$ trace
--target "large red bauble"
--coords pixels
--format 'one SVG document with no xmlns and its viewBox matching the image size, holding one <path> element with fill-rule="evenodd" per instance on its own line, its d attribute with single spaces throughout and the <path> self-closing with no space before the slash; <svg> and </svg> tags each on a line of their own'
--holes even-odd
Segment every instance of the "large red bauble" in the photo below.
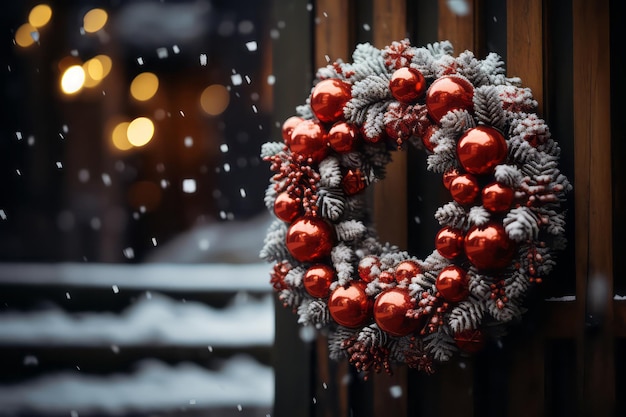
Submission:
<svg viewBox="0 0 626 417">
<path fill-rule="evenodd" d="M 445 114 L 452 110 L 469 110 L 473 108 L 473 86 L 466 79 L 453 75 L 439 78 L 433 82 L 426 93 L 426 104 L 429 115 L 437 124 Z"/>
<path fill-rule="evenodd" d="M 441 256 L 447 259 L 454 259 L 463 253 L 464 233 L 459 229 L 457 229 L 446 226 L 437 233 L 435 240 L 435 247 Z"/>
<path fill-rule="evenodd" d="M 345 153 L 354 151 L 356 147 L 359 134 L 359 129 L 355 126 L 342 121 L 335 123 L 328 132 L 327 139 L 330 146 L 334 151 L 341 153 Z"/>
<path fill-rule="evenodd" d="M 351 85 L 339 79 L 327 79 L 319 82 L 314 88 L 311 94 L 310 101 L 311 108 L 318 119 L 325 123 L 335 122 L 343 117 L 343 109 L 345 105 L 351 98 Z"/>
<path fill-rule="evenodd" d="M 479 269 L 484 270 L 492 270 L 501 269 L 509 265 L 512 259 L 515 249 L 515 244 L 508 236 L 503 226 L 499 223 L 494 222 L 490 222 L 483 226 L 474 226 L 469 229 L 465 237 L 465 248 L 466 256 L 473 265 Z"/>
<path fill-rule="evenodd" d="M 370 320 L 372 307 L 373 303 L 365 291 L 365 286 L 354 282 L 347 287 L 341 286 L 337 287 L 331 294 L 328 301 L 328 306 L 330 314 L 334 321 L 343 326 L 351 328 L 360 327 Z"/>
<path fill-rule="evenodd" d="M 457 346 L 462 350 L 468 353 L 476 353 L 482 350 L 486 343 L 485 337 L 482 331 L 478 329 L 468 329 L 463 331 L 459 332 L 454 335 L 454 339 Z"/>
<path fill-rule="evenodd" d="M 409 103 L 413 102 L 423 95 L 426 89 L 426 80 L 420 71 L 414 68 L 404 67 L 395 71 L 392 75 L 389 85 L 389 87 L 394 98 L 403 103 Z"/>
<path fill-rule="evenodd" d="M 295 259 L 301 262 L 308 262 L 318 260 L 329 255 L 335 243 L 335 235 L 333 227 L 321 218 L 309 216 L 305 216 L 298 219 L 289 227 L 286 237 L 286 246 L 288 250 Z"/>
<path fill-rule="evenodd" d="M 457 203 L 464 205 L 468 205 L 474 202 L 480 191 L 477 180 L 472 174 L 462 174 L 455 177 L 450 183 L 449 190 L 452 197 Z"/>
<path fill-rule="evenodd" d="M 503 185 L 497 182 L 494 182 L 484 187 L 482 191 L 482 204 L 488 211 L 496 213 L 507 211 L 512 205 L 514 198 L 514 192 L 512 188 Z"/>
<path fill-rule="evenodd" d="M 293 128 L 290 140 L 288 144 L 290 149 L 293 153 L 301 155 L 307 158 L 312 158 L 314 162 L 319 162 L 326 157 L 328 150 L 325 128 L 319 122 L 312 120 L 304 120 L 298 124 Z"/>
<path fill-rule="evenodd" d="M 487 174 L 492 173 L 496 166 L 506 160 L 508 150 L 505 138 L 497 129 L 489 126 L 478 126 L 468 130 L 462 135 L 457 144 L 457 154 L 459 162 L 466 171 L 475 174 Z"/>
<path fill-rule="evenodd" d="M 291 116 L 283 123 L 282 128 L 282 137 L 285 143 L 289 145 L 291 138 L 292 130 L 301 122 L 305 120 L 301 117 L 297 116 Z"/>
<path fill-rule="evenodd" d="M 287 192 L 279 193 L 274 203 L 274 213 L 279 219 L 289 223 L 302 215 L 302 205 L 300 199 L 296 198 L 292 196 Z"/>
<path fill-rule="evenodd" d="M 422 322 L 422 320 L 417 319 L 406 316 L 407 311 L 415 307 L 415 303 L 411 301 L 411 297 L 408 292 L 408 289 L 396 287 L 384 291 L 376 298 L 373 308 L 373 316 L 379 328 L 393 336 L 404 336 L 416 331 Z"/>
<path fill-rule="evenodd" d="M 395 275 L 395 280 L 400 283 L 406 280 L 409 281 L 414 277 L 422 272 L 420 266 L 414 261 L 410 260 L 406 260 L 399 263 L 396 267 L 394 275 Z"/>
<path fill-rule="evenodd" d="M 456 302 L 461 301 L 466 298 L 469 293 L 468 281 L 466 271 L 460 267 L 455 265 L 449 265 L 441 270 L 436 280 L 435 284 L 438 291 L 444 299 L 450 302 Z"/>
<path fill-rule="evenodd" d="M 306 291 L 313 297 L 322 298 L 328 297 L 330 293 L 330 287 L 336 276 L 335 271 L 330 265 L 324 264 L 315 264 L 306 271 L 303 278 L 303 285 Z"/>
</svg>

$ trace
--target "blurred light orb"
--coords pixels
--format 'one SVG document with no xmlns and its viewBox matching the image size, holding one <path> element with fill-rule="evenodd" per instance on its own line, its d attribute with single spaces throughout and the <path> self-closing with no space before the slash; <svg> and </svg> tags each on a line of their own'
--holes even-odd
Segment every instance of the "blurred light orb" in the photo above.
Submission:
<svg viewBox="0 0 626 417">
<path fill-rule="evenodd" d="M 130 122 L 127 129 L 127 134 L 128 140 L 130 144 L 136 147 L 140 147 L 146 145 L 152 139 L 154 132 L 154 124 L 149 118 L 145 117 L 139 117 Z"/>
<path fill-rule="evenodd" d="M 229 105 L 230 97 L 229 92 L 225 86 L 218 84 L 214 84 L 205 88 L 202 93 L 200 99 L 200 103 L 203 110 L 208 114 L 214 116 L 218 115 L 224 112 Z"/>
<path fill-rule="evenodd" d="M 108 15 L 106 11 L 102 9 L 98 8 L 94 8 L 87 12 L 83 18 L 83 27 L 86 33 L 93 33 L 98 31 L 102 29 L 106 23 L 108 19 Z"/>
<path fill-rule="evenodd" d="M 81 65 L 72 65 L 65 70 L 61 78 L 61 88 L 64 93 L 69 95 L 74 94 L 78 92 L 83 88 L 85 81 L 85 72 Z"/>
<path fill-rule="evenodd" d="M 104 69 L 102 63 L 98 60 L 93 58 L 83 63 L 82 67 L 85 73 L 85 79 L 84 86 L 89 88 L 94 87 L 99 84 L 103 77 Z"/>
<path fill-rule="evenodd" d="M 15 34 L 15 42 L 21 47 L 28 47 L 35 43 L 35 39 L 38 39 L 38 31 L 34 26 L 29 23 L 23 23 L 17 30 Z"/>
<path fill-rule="evenodd" d="M 136 76 L 131 83 L 130 88 L 130 92 L 132 97 L 137 100 L 142 101 L 146 101 L 150 99 L 155 95 L 157 91 L 159 86 L 159 82 L 158 77 L 153 73 L 149 72 L 145 72 Z"/>
<path fill-rule="evenodd" d="M 114 146 L 116 148 L 123 151 L 131 149 L 134 146 L 129 142 L 127 134 L 128 127 L 130 123 L 128 122 L 121 122 L 116 125 L 111 134 L 111 139 Z"/>
<path fill-rule="evenodd" d="M 28 17 L 28 21 L 33 27 L 38 28 L 45 26 L 50 20 L 52 16 L 52 10 L 50 6 L 46 4 L 40 4 L 33 7 L 30 12 Z"/>
</svg>

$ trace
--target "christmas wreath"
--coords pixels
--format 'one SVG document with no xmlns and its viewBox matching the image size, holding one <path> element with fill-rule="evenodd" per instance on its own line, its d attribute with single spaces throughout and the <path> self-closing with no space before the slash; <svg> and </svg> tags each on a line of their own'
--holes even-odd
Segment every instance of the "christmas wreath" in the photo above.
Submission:
<svg viewBox="0 0 626 417">
<path fill-rule="evenodd" d="M 405 39 L 379 50 L 368 43 L 356 46 L 352 63 L 338 61 L 319 69 L 309 97 L 282 126 L 282 141 L 262 144 L 261 155 L 274 172 L 265 196 L 266 206 L 276 217 L 267 232 L 261 258 L 274 264 L 270 281 L 283 304 L 297 312 L 300 324 L 317 328 L 326 334 L 332 359 L 345 358 L 367 377 L 370 372 L 390 371 L 392 363 L 401 363 L 430 374 L 437 363 L 450 360 L 455 354 L 478 352 L 488 336 L 495 335 L 524 313 L 523 301 L 531 285 L 541 281 L 555 265 L 555 252 L 564 246 L 565 211 L 562 206 L 571 185 L 558 168 L 560 149 L 545 123 L 534 111 L 537 105 L 529 88 L 522 87 L 520 78 L 506 78 L 503 60 L 493 52 L 481 61 L 468 50 L 456 57 L 448 40 L 417 48 Z M 411 144 L 426 151 L 428 170 L 441 174 L 451 199 L 433 213 L 441 228 L 434 238 L 433 253 L 421 260 L 389 243 L 381 243 L 371 222 L 366 187 L 385 177 L 385 168 L 393 152 Z"/>
</svg>

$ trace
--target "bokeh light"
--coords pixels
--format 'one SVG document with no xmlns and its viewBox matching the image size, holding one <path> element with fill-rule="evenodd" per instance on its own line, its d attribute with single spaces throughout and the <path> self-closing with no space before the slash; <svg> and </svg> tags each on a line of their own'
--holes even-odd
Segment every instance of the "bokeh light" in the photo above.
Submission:
<svg viewBox="0 0 626 417">
<path fill-rule="evenodd" d="M 85 32 L 92 33 L 96 32 L 102 29 L 106 23 L 108 19 L 108 15 L 106 11 L 100 8 L 92 9 L 86 13 L 83 19 L 83 27 Z"/>
<path fill-rule="evenodd" d="M 159 83 L 158 77 L 154 74 L 149 72 L 145 72 L 136 76 L 131 83 L 130 88 L 130 92 L 132 97 L 140 101 L 144 101 L 148 100 L 153 97 L 156 93 L 158 89 Z"/>
<path fill-rule="evenodd" d="M 99 60 L 93 58 L 83 63 L 82 67 L 85 73 L 85 79 L 84 86 L 89 88 L 94 87 L 99 84 L 103 77 L 104 71 L 102 64 Z"/>
<path fill-rule="evenodd" d="M 113 129 L 111 133 L 111 139 L 114 146 L 116 148 L 123 151 L 131 149 L 134 146 L 129 142 L 127 134 L 128 127 L 130 123 L 128 122 L 119 122 Z"/>
<path fill-rule="evenodd" d="M 15 41 L 18 45 L 22 47 L 26 47 L 30 46 L 34 43 L 36 38 L 38 38 L 38 31 L 34 26 L 29 23 L 23 23 L 17 30 L 15 34 Z"/>
<path fill-rule="evenodd" d="M 40 28 L 46 25 L 50 20 L 52 16 L 52 10 L 50 6 L 46 4 L 40 4 L 33 7 L 30 12 L 28 17 L 28 21 L 32 26 L 36 28 Z"/>
<path fill-rule="evenodd" d="M 127 129 L 127 134 L 128 140 L 132 145 L 136 147 L 140 147 L 146 145 L 152 139 L 154 132 L 154 124 L 149 118 L 145 117 L 139 117 L 130 122 Z"/>
<path fill-rule="evenodd" d="M 229 91 L 223 85 L 217 84 L 213 84 L 204 89 L 200 98 L 200 105 L 205 112 L 210 115 L 215 116 L 223 113 L 228 106 L 230 99 Z"/>
<path fill-rule="evenodd" d="M 64 93 L 69 95 L 74 94 L 78 92 L 83 88 L 85 80 L 85 73 L 81 65 L 73 65 L 65 70 L 61 78 L 61 88 Z"/>
</svg>

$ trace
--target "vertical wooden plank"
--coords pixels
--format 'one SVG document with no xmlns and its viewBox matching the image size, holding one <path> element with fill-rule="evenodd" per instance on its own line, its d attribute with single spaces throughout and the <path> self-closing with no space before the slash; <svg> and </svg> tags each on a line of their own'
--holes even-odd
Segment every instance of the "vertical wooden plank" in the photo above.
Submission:
<svg viewBox="0 0 626 417">
<path fill-rule="evenodd" d="M 478 57 L 482 52 L 482 45 L 478 42 L 482 38 L 479 25 L 475 24 L 480 15 L 479 0 L 469 0 L 465 2 L 466 8 L 459 7 L 455 9 L 451 7 L 448 0 L 439 0 L 439 39 L 444 40 L 448 40 L 454 45 L 454 53 L 458 54 L 466 50 L 472 51 Z"/>
<path fill-rule="evenodd" d="M 392 161 L 387 167 L 386 179 L 376 185 L 374 191 L 374 221 L 381 241 L 389 241 L 406 250 L 408 237 L 407 230 L 407 157 L 406 152 L 394 152 Z M 398 417 L 407 417 L 407 370 L 405 366 L 397 366 L 394 370 L 394 376 L 384 374 L 372 376 L 375 393 L 373 400 L 374 416 L 381 416 L 386 415 Z M 406 26 L 406 5 L 405 0 L 373 0 L 373 42 L 376 47 L 382 48 L 394 41 L 399 41 L 407 37 Z M 393 394 L 400 393 L 400 397 Z"/>
<path fill-rule="evenodd" d="M 584 415 L 612 416 L 615 402 L 614 373 L 613 308 L 612 187 L 611 171 L 610 66 L 609 0 L 590 1 L 573 0 L 573 82 L 576 93 L 574 97 L 575 187 L 576 256 L 577 298 L 586 301 L 586 306 L 581 306 L 578 317 L 587 328 L 579 347 L 579 366 L 583 366 L 579 391 Z"/>
</svg>

